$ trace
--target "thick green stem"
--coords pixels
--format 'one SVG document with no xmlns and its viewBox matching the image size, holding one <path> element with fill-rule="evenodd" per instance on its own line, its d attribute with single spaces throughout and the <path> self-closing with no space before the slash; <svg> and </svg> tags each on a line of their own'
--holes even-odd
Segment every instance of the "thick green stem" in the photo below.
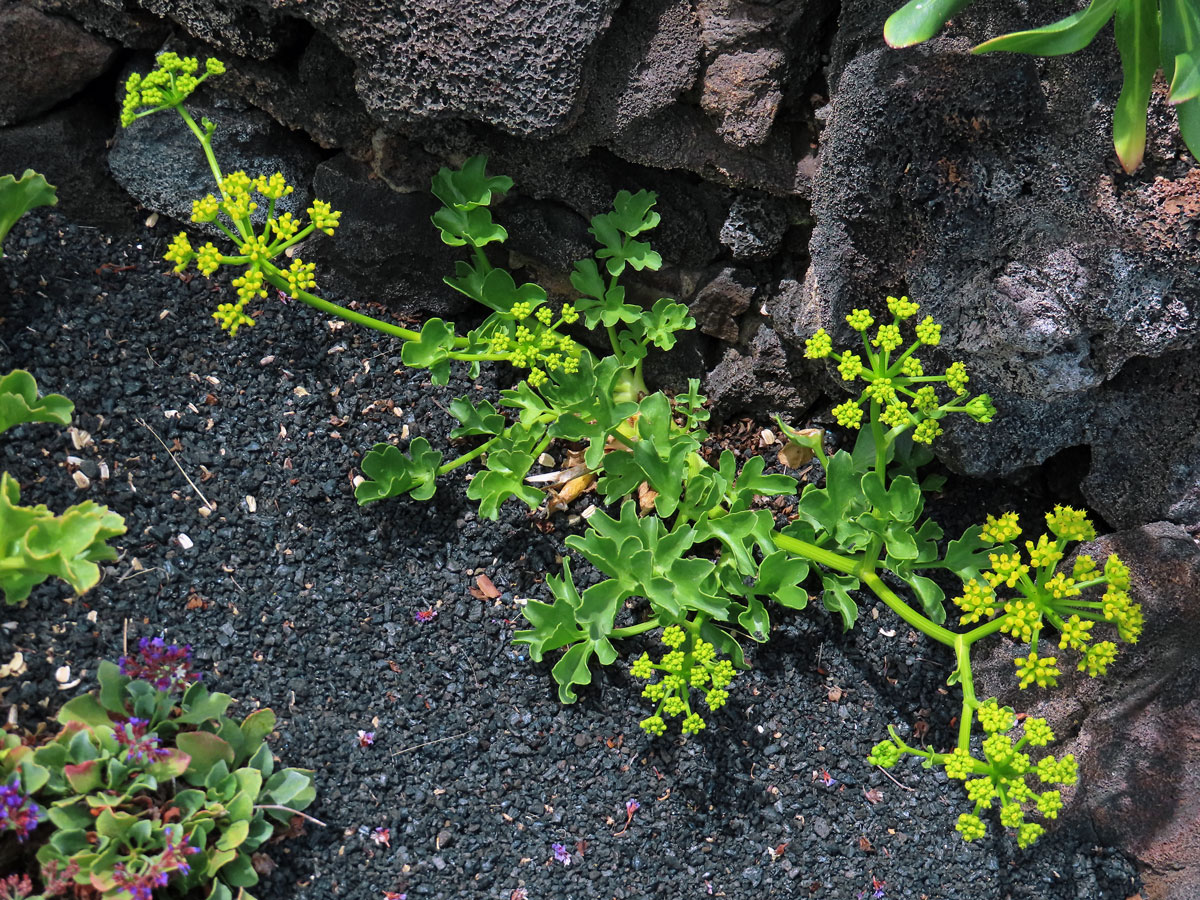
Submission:
<svg viewBox="0 0 1200 900">
<path fill-rule="evenodd" d="M 954 648 L 961 636 L 935 623 L 925 616 L 919 613 L 901 599 L 873 572 L 853 572 L 857 577 L 891 609 L 912 627 L 943 644 Z"/>
<path fill-rule="evenodd" d="M 212 149 L 209 135 L 197 124 L 184 107 L 180 105 L 175 108 L 187 126 L 199 140 L 217 185 L 224 197 L 224 191 L 222 187 L 224 178 Z"/>
<path fill-rule="evenodd" d="M 440 476 L 445 474 L 460 466 L 465 464 L 477 458 L 487 451 L 499 438 L 499 436 L 495 436 L 467 453 L 450 462 L 440 466 L 437 470 L 437 475 Z"/>
<path fill-rule="evenodd" d="M 847 557 L 807 542 L 776 532 L 772 532 L 772 541 L 781 549 L 813 561 L 832 569 L 848 574 L 857 575 L 859 568 L 859 560 L 853 557 Z"/>
<path fill-rule="evenodd" d="M 295 298 L 323 312 L 408 341 L 415 341 L 420 339 L 419 333 L 359 313 L 318 297 L 306 291 L 292 288 L 280 271 L 272 264 L 266 262 L 263 266 L 263 272 L 267 280 L 276 287 Z"/>
<path fill-rule="evenodd" d="M 620 639 L 630 637 L 657 628 L 661 624 L 656 616 L 636 625 L 629 626 L 613 629 L 609 634 L 610 639 Z"/>
</svg>

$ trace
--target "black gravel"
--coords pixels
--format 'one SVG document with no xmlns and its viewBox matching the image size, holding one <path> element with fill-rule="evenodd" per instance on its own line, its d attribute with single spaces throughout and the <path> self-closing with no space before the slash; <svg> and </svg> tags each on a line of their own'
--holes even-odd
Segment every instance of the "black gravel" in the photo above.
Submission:
<svg viewBox="0 0 1200 900">
<path fill-rule="evenodd" d="M 63 428 L 25 425 L 0 437 L 0 464 L 22 483 L 24 500 L 62 508 L 86 496 L 125 515 L 129 533 L 114 542 L 123 555 L 95 590 L 74 603 L 61 583 L 43 585 L 22 608 L 0 609 L 0 660 L 24 650 L 29 672 L 5 682 L 0 713 L 32 728 L 72 692 L 57 691 L 53 670 L 65 664 L 89 686 L 98 660 L 119 656 L 123 639 L 157 634 L 192 643 L 209 683 L 236 696 L 240 712 L 270 705 L 280 717 L 273 749 L 286 764 L 314 768 L 320 796 L 310 812 L 329 824 L 269 849 L 278 867 L 255 892 L 263 900 L 373 898 L 398 890 L 417 898 L 532 898 L 734 897 L 893 898 L 1122 900 L 1136 891 L 1133 866 L 1080 830 L 1060 829 L 1024 853 L 992 823 L 988 839 L 966 846 L 952 828 L 968 806 L 960 787 L 911 763 L 894 771 L 898 785 L 863 761 L 888 724 L 926 721 L 935 744 L 957 710 L 957 695 L 941 687 L 951 661 L 880 607 L 847 636 L 820 610 L 782 616 L 722 712 L 698 738 L 649 740 L 636 725 L 645 712 L 623 665 L 600 674 L 574 707 L 558 704 L 548 670 L 509 643 L 522 597 L 548 598 L 543 575 L 556 570 L 566 524 L 546 534 L 521 506 L 508 505 L 499 522 L 480 522 L 464 498 L 466 471 L 447 477 L 430 503 L 392 500 L 361 510 L 351 496 L 359 457 L 373 442 L 420 434 L 444 448 L 449 400 L 465 391 L 495 392 L 486 375 L 474 389 L 461 379 L 442 389 L 400 364 L 398 343 L 352 326 L 338 327 L 301 305 L 264 302 L 258 325 L 229 340 L 208 317 L 219 294 L 200 276 L 185 284 L 159 258 L 171 231 L 163 226 L 117 241 L 44 210 L 19 222 L 0 262 L 0 369 L 29 368 L 44 391 L 67 393 L 93 443 L 76 452 Z M 481 601 L 469 591 L 486 574 L 503 596 Z M 66 460 L 78 456 L 91 488 L 77 491 Z M 185 473 L 218 509 L 205 519 Z M 570 866 L 553 860 L 554 842 L 572 850 Z M 626 800 L 642 804 L 624 834 Z M 390 847 L 370 837 L 380 827 L 390 829 Z M 360 747 L 359 730 L 375 732 L 374 746 Z M 413 613 L 432 608 L 438 616 L 420 625 Z"/>
</svg>

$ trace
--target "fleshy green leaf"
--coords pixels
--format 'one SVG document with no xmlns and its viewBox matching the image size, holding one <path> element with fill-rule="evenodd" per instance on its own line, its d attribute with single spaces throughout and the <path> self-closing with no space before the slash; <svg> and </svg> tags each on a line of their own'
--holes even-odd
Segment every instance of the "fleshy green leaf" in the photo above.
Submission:
<svg viewBox="0 0 1200 900">
<path fill-rule="evenodd" d="M 417 340 L 406 341 L 401 348 L 401 359 L 406 366 L 430 369 L 432 382 L 439 385 L 448 383 L 450 368 L 449 351 L 454 348 L 454 327 L 439 318 L 433 318 L 426 321 Z"/>
<path fill-rule="evenodd" d="M 181 732 L 176 737 L 176 743 L 179 749 L 192 758 L 187 771 L 191 775 L 206 776 L 220 761 L 227 765 L 234 761 L 234 750 L 228 743 L 214 734 L 196 731 L 198 732 Z"/>
<path fill-rule="evenodd" d="M 1185 53 L 1177 56 L 1175 60 L 1174 75 L 1170 88 L 1168 99 L 1171 104 L 1177 105 L 1200 96 L 1200 58 L 1191 53 Z"/>
<path fill-rule="evenodd" d="M 41 422 L 68 425 L 75 405 L 66 397 L 56 393 L 39 397 L 35 379 L 28 371 L 17 369 L 0 378 L 0 433 L 15 425 L 30 422 Z"/>
<path fill-rule="evenodd" d="M 809 595 L 802 585 L 810 573 L 811 565 L 808 560 L 793 556 L 782 550 L 778 550 L 765 556 L 760 565 L 754 588 L 756 592 L 768 595 L 783 606 L 793 609 L 803 609 L 807 606 Z"/>
<path fill-rule="evenodd" d="M 979 578 L 981 572 L 990 568 L 989 554 L 998 552 L 1002 553 L 1011 552 L 1011 545 L 996 545 L 980 539 L 981 527 L 977 525 L 968 528 L 958 540 L 952 540 L 948 543 L 945 556 L 939 565 L 954 573 L 957 577 L 966 582 Z"/>
<path fill-rule="evenodd" d="M 626 190 L 620 190 L 614 199 L 614 212 L 606 216 L 614 227 L 628 235 L 635 235 L 655 227 L 660 223 L 660 215 L 652 210 L 657 198 L 655 193 L 640 189 L 635 195 Z"/>
<path fill-rule="evenodd" d="M 794 494 L 797 490 L 797 482 L 795 478 L 781 474 L 763 475 L 766 462 L 765 458 L 756 455 L 747 460 L 734 480 L 731 476 L 736 464 L 736 456 L 727 450 L 722 452 L 719 462 L 720 471 L 725 478 L 733 480 L 733 485 L 725 492 L 729 511 L 736 512 L 749 508 L 756 497 Z"/>
<path fill-rule="evenodd" d="M 90 500 L 68 508 L 61 516 L 54 516 L 44 505 L 21 507 L 19 485 L 6 472 L 0 475 L 0 560 L 6 564 L 0 571 L 0 588 L 9 604 L 18 603 L 26 598 L 32 588 L 53 575 L 65 581 L 80 595 L 98 583 L 100 574 L 98 562 L 117 558 L 117 551 L 106 544 L 107 540 L 125 533 L 124 518 Z"/>
<path fill-rule="evenodd" d="M 447 206 L 466 211 L 491 204 L 493 194 L 502 195 L 511 190 L 513 183 L 509 176 L 488 176 L 486 172 L 487 156 L 477 155 L 468 159 L 458 171 L 443 166 L 432 180 L 432 193 Z"/>
<path fill-rule="evenodd" d="M 1131 173 L 1141 165 L 1145 150 L 1147 123 L 1147 109 L 1154 78 L 1159 66 L 1158 48 L 1159 28 L 1157 0 L 1120 0 L 1114 20 L 1115 33 L 1123 71 L 1123 86 L 1114 111 L 1113 127 L 1115 148 L 1125 171 Z"/>
<path fill-rule="evenodd" d="M 644 596 L 656 611 L 671 620 L 678 620 L 689 610 L 699 611 L 719 619 L 725 619 L 729 600 L 709 590 L 708 578 L 715 568 L 711 560 L 686 557 L 694 544 L 702 538 L 684 522 L 668 532 L 662 520 L 654 516 L 638 518 L 635 502 L 622 503 L 619 520 L 597 510 L 589 520 L 590 529 L 581 536 L 573 535 L 566 540 L 567 546 L 580 552 L 586 559 L 619 584 L 625 596 Z"/>
<path fill-rule="evenodd" d="M 559 698 L 562 703 L 573 703 L 578 698 L 573 687 L 591 683 L 590 661 L 594 655 L 602 665 L 610 665 L 618 655 L 608 638 L 616 616 L 628 594 L 616 580 L 608 580 L 589 587 L 581 596 L 574 584 L 568 559 L 564 559 L 564 574 L 562 578 L 548 577 L 546 581 L 557 601 L 551 605 L 532 600 L 527 603 L 524 614 L 535 628 L 514 633 L 514 642 L 529 645 L 531 659 L 540 662 L 545 652 L 574 643 L 552 670 L 552 675 L 559 686 Z"/>
<path fill-rule="evenodd" d="M 507 424 L 503 415 L 498 413 L 490 401 L 484 400 L 477 405 L 472 403 L 468 396 L 462 396 L 449 403 L 449 413 L 462 423 L 450 432 L 451 439 L 475 435 L 496 435 L 502 432 Z"/>
<path fill-rule="evenodd" d="M 12 175 L 0 176 L 0 257 L 3 257 L 3 241 L 15 223 L 23 214 L 31 209 L 44 206 L 53 206 L 57 204 L 56 188 L 48 184 L 44 177 L 30 169 L 26 169 L 19 180 Z"/>
<path fill-rule="evenodd" d="M 111 725 L 112 721 L 108 711 L 102 707 L 93 694 L 87 693 L 71 699 L 60 708 L 56 716 L 57 721 L 65 725 L 72 722 L 77 722 L 88 726 Z"/>
<path fill-rule="evenodd" d="M 831 612 L 836 612 L 841 616 L 844 630 L 848 630 L 853 627 L 858 615 L 857 605 L 848 592 L 859 588 L 860 584 L 859 579 L 852 576 L 825 572 L 822 577 L 824 591 L 822 597 L 825 608 Z"/>
<path fill-rule="evenodd" d="M 524 283 L 518 286 L 510 274 L 505 270 L 497 268 L 490 271 L 482 282 L 482 291 L 478 301 L 496 311 L 506 315 L 511 320 L 510 311 L 515 303 L 522 302 L 528 304 L 532 311 L 545 302 L 547 296 L 545 290 L 538 285 L 531 283 Z"/>
<path fill-rule="evenodd" d="M 884 27 L 884 38 L 890 46 L 897 48 L 910 46 L 927 40 L 934 36 L 950 18 L 970 4 L 973 0 L 911 0 L 900 9 L 893 13 L 887 20 Z"/>
<path fill-rule="evenodd" d="M 668 298 L 660 298 L 642 320 L 646 336 L 658 349 L 671 350 L 677 342 L 676 332 L 694 329 L 696 324 L 695 319 L 689 315 L 688 307 Z"/>
<path fill-rule="evenodd" d="M 1050 25 L 1000 36 L 985 42 L 972 49 L 972 53 L 981 53 L 1003 51 L 1048 56 L 1069 54 L 1077 51 L 1088 45 L 1099 31 L 1113 16 L 1121 0 L 1092 0 L 1088 7 Z"/>
<path fill-rule="evenodd" d="M 910 587 L 920 600 L 926 616 L 936 624 L 940 625 L 946 620 L 946 614 L 944 603 L 945 595 L 942 589 L 931 579 L 911 572 L 898 572 L 897 575 Z"/>
<path fill-rule="evenodd" d="M 537 508 L 545 496 L 542 492 L 523 482 L 534 461 L 532 454 L 513 450 L 499 449 L 489 453 L 487 457 L 487 470 L 476 474 L 468 486 L 467 495 L 469 499 L 479 501 L 479 514 L 484 518 L 494 520 L 498 518 L 499 506 L 510 497 L 515 497 L 525 503 L 531 508 Z"/>
<path fill-rule="evenodd" d="M 392 444 L 377 443 L 363 458 L 362 469 L 366 479 L 355 488 L 355 496 L 359 505 L 406 493 L 418 500 L 427 500 L 435 494 L 437 471 L 442 459 L 442 454 L 432 449 L 425 437 L 416 437 L 410 443 L 408 457 Z"/>
<path fill-rule="evenodd" d="M 435 212 L 431 218 L 434 225 L 439 228 L 441 240 L 446 244 L 452 246 L 470 245 L 481 248 L 492 242 L 504 242 L 508 237 L 506 229 L 493 221 L 490 210 L 480 207 L 464 210 L 448 207 L 443 207 Z"/>
<path fill-rule="evenodd" d="M 659 220 L 658 214 L 650 211 L 656 197 L 648 191 L 640 191 L 635 196 L 621 190 L 614 201 L 614 212 L 593 217 L 589 231 L 602 246 L 595 254 L 598 259 L 605 260 L 608 273 L 613 276 L 619 276 L 628 264 L 640 271 L 646 268 L 656 270 L 661 267 L 661 257 L 651 249 L 648 243 L 634 240 L 632 236 L 655 226 Z"/>
</svg>

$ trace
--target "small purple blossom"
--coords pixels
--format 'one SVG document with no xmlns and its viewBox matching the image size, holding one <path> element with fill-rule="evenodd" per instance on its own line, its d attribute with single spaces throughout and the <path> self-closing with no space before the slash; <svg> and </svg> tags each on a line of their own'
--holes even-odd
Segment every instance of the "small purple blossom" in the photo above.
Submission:
<svg viewBox="0 0 1200 900">
<path fill-rule="evenodd" d="M 378 845 L 381 845 L 390 848 L 390 828 L 379 826 L 374 829 L 370 835 L 371 840 Z"/>
<path fill-rule="evenodd" d="M 191 671 L 191 645 L 167 645 L 162 637 L 150 638 L 143 637 L 139 642 L 137 654 L 130 656 L 121 656 L 118 661 L 121 673 L 131 678 L 148 682 L 158 690 L 166 692 L 182 691 L 191 683 L 200 679 L 200 674 Z"/>
<path fill-rule="evenodd" d="M 6 785 L 0 785 L 0 832 L 10 830 L 15 832 L 19 842 L 24 842 L 28 836 L 38 825 L 42 812 L 41 808 L 22 792 L 18 777 L 14 776 L 12 781 Z"/>
<path fill-rule="evenodd" d="M 552 849 L 555 860 L 566 866 L 571 865 L 571 857 L 570 853 L 562 843 L 552 843 Z"/>
<path fill-rule="evenodd" d="M 132 870 L 129 863 L 119 862 L 113 867 L 113 881 L 115 886 L 128 892 L 133 900 L 153 900 L 153 889 L 168 885 L 171 873 L 176 872 L 186 876 L 192 869 L 186 857 L 200 853 L 200 848 L 191 844 L 189 838 L 182 836 L 175 840 L 168 838 L 164 850 L 155 858 L 142 857 L 138 862 L 138 871 Z"/>
<path fill-rule="evenodd" d="M 630 798 L 625 805 L 628 816 L 632 816 L 640 807 L 640 802 L 636 799 Z"/>
<path fill-rule="evenodd" d="M 357 733 L 357 737 L 360 747 L 366 748 L 373 745 L 375 740 L 375 732 L 368 732 L 360 729 Z"/>
<path fill-rule="evenodd" d="M 115 738 L 120 745 L 126 748 L 125 761 L 129 763 L 149 764 L 164 759 L 170 755 L 170 751 L 162 747 L 156 734 L 146 734 L 149 724 L 148 720 L 132 717 L 115 729 Z"/>
<path fill-rule="evenodd" d="M 418 624 L 424 624 L 432 621 L 438 614 L 436 609 L 430 608 L 416 611 L 413 615 L 414 621 Z"/>
</svg>

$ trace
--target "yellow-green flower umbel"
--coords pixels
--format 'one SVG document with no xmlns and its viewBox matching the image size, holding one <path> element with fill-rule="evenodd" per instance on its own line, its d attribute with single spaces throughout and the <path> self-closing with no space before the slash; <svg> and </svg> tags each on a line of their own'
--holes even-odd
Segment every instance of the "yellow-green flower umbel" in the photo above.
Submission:
<svg viewBox="0 0 1200 900">
<path fill-rule="evenodd" d="M 916 339 L 904 352 L 898 352 L 903 344 L 901 324 L 915 317 L 919 306 L 907 297 L 887 297 L 887 305 L 893 321 L 880 324 L 872 336 L 868 334 L 877 321 L 868 309 L 856 309 L 846 316 L 846 323 L 861 335 L 864 353 L 835 353 L 831 336 L 822 328 L 806 341 L 805 356 L 812 359 L 833 358 L 843 381 L 851 383 L 861 378 L 866 384 L 859 397 L 847 400 L 833 409 L 834 419 L 845 428 L 861 428 L 869 408 L 871 420 L 880 422 L 897 434 L 911 429 L 913 441 L 929 444 L 944 432 L 939 421 L 948 413 L 964 413 L 980 423 L 989 423 L 997 412 L 985 393 L 965 401 L 967 374 L 961 362 L 954 363 L 941 375 L 926 375 L 924 362 L 914 354 L 920 349 L 941 343 L 941 328 L 929 316 L 915 325 Z M 954 398 L 943 402 L 937 395 L 936 384 L 944 384 L 954 392 Z"/>
</svg>

